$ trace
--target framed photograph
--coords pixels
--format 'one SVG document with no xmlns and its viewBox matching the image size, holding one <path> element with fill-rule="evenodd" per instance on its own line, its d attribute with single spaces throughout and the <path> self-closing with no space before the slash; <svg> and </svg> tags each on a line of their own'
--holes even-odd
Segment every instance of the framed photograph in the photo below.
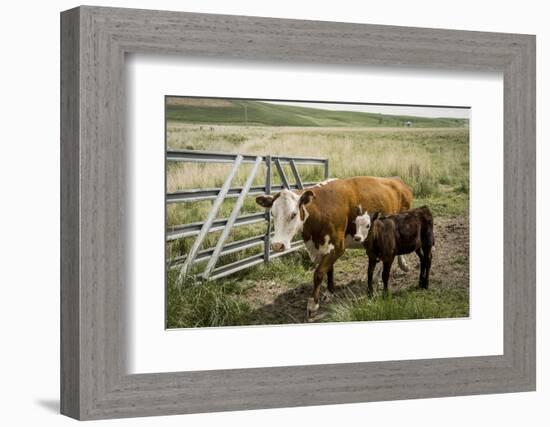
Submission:
<svg viewBox="0 0 550 427">
<path fill-rule="evenodd" d="M 83 6 L 61 14 L 61 234 L 61 413 L 81 420 L 329 404 L 535 390 L 535 36 L 94 7 Z"/>
<path fill-rule="evenodd" d="M 167 235 L 166 328 L 176 328 L 383 320 L 469 317 L 469 107 L 416 106 L 167 96 L 165 106 L 166 129 Z M 438 238 L 438 254 L 433 261 L 442 267 L 431 273 L 437 292 L 412 292 L 411 283 L 428 290 L 436 234 Z M 389 289 L 389 274 L 394 260 L 403 274 L 392 278 L 392 293 Z M 375 298 L 374 282 L 382 281 L 384 297 Z M 342 286 L 335 288 L 334 268 L 340 271 Z M 327 276 L 327 292 L 322 295 L 320 287 Z M 365 254 L 370 252 L 371 264 L 365 264 Z M 381 264 L 375 275 L 377 258 Z"/>
</svg>

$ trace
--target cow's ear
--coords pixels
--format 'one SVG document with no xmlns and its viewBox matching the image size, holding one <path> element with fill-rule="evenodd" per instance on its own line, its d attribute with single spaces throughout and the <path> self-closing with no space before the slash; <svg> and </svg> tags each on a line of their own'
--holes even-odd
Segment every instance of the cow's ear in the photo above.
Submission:
<svg viewBox="0 0 550 427">
<path fill-rule="evenodd" d="M 377 212 L 375 212 L 371 219 L 371 222 L 374 222 L 377 218 L 378 220 L 380 216 L 381 218 L 381 214 L 378 210 Z"/>
<path fill-rule="evenodd" d="M 256 197 L 256 203 L 263 207 L 267 208 L 271 208 L 275 200 L 279 197 L 281 193 L 280 192 L 273 195 L 264 195 Z"/>
<path fill-rule="evenodd" d="M 306 190 L 301 196 L 299 200 L 299 206 L 306 205 L 312 201 L 315 197 L 314 193 L 310 190 Z"/>
<path fill-rule="evenodd" d="M 256 198 L 256 203 L 261 206 L 265 208 L 271 208 L 275 199 L 274 196 L 268 195 L 262 195 L 257 197 Z"/>
</svg>

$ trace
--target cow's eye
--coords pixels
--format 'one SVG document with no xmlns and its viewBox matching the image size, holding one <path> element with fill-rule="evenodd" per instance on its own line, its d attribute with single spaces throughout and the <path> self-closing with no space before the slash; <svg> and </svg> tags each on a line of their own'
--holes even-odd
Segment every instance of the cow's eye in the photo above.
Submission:
<svg viewBox="0 0 550 427">
<path fill-rule="evenodd" d="M 293 212 L 290 217 L 291 221 L 292 220 L 296 217 L 297 213 L 295 212 Z"/>
</svg>

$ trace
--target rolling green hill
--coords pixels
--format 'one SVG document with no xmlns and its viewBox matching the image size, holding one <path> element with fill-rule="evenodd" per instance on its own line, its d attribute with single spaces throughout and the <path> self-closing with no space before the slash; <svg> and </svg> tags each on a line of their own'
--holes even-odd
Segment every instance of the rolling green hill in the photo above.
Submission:
<svg viewBox="0 0 550 427">
<path fill-rule="evenodd" d="M 464 127 L 468 125 L 468 119 L 438 118 L 432 118 L 409 116 L 388 115 L 350 111 L 335 111 L 313 108 L 268 103 L 257 101 L 210 99 L 194 98 L 176 98 L 168 97 L 166 104 L 166 120 L 171 121 L 199 124 L 277 126 L 320 127 L 402 127 L 408 121 L 412 122 L 412 127 Z"/>
</svg>

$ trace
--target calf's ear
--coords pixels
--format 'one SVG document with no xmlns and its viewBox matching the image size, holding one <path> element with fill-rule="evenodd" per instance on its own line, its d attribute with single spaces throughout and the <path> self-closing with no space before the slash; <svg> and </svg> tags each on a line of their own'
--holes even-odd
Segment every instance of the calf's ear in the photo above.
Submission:
<svg viewBox="0 0 550 427">
<path fill-rule="evenodd" d="M 373 222 L 380 217 L 381 217 L 381 213 L 378 211 L 376 212 L 375 212 L 371 219 L 371 223 Z"/>
<path fill-rule="evenodd" d="M 262 195 L 256 197 L 256 203 L 261 206 L 265 208 L 271 208 L 275 199 L 274 196 L 268 195 Z"/>
<path fill-rule="evenodd" d="M 306 190 L 301 196 L 299 200 L 299 206 L 306 205 L 312 201 L 315 197 L 314 193 L 310 190 Z"/>
</svg>

